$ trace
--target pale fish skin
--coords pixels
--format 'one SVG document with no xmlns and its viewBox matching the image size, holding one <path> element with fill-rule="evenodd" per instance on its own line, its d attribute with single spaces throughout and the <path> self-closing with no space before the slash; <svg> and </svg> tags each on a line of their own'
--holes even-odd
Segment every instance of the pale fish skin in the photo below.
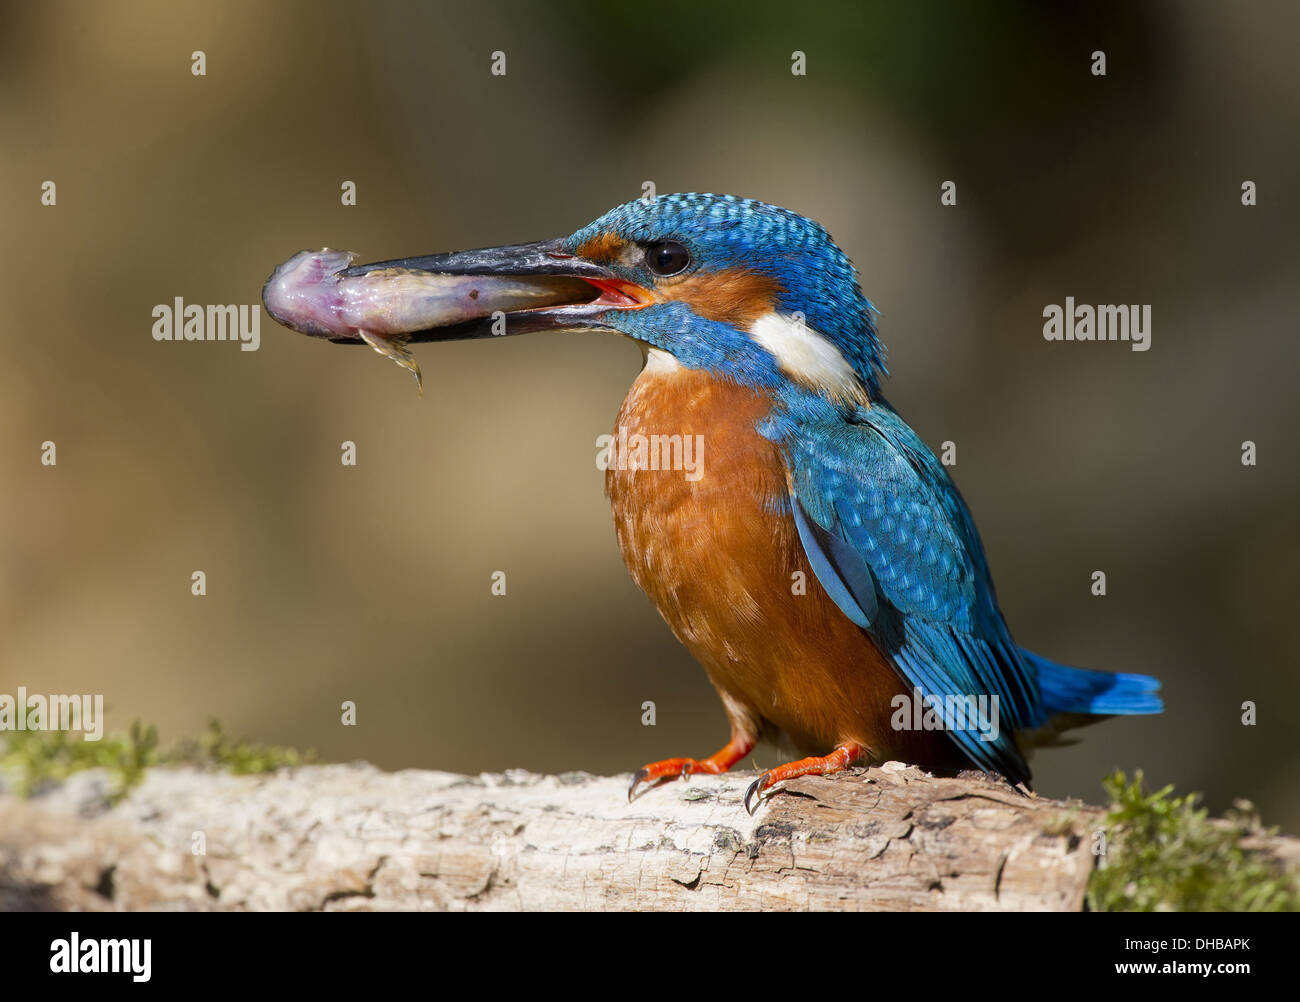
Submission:
<svg viewBox="0 0 1300 1002">
<path fill-rule="evenodd" d="M 493 276 L 441 275 L 392 267 L 349 277 L 339 274 L 357 258 L 355 253 L 324 248 L 318 251 L 301 251 L 277 267 L 263 288 L 263 300 L 268 312 L 280 324 L 307 335 L 340 340 L 362 340 L 376 351 L 412 372 L 423 392 L 420 368 L 406 345 L 406 335 L 505 312 L 544 307 L 568 300 L 574 280 L 557 280 L 551 289 L 543 283 Z"/>
</svg>

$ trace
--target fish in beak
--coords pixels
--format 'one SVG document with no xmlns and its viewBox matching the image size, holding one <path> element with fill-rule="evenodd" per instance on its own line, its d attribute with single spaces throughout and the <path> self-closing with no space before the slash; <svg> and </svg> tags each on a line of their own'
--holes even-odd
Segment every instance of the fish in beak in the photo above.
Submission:
<svg viewBox="0 0 1300 1002">
<path fill-rule="evenodd" d="M 606 267 L 563 252 L 561 239 L 542 242 L 416 257 L 353 266 L 353 253 L 328 249 L 299 252 L 275 269 L 263 288 L 263 302 L 269 314 L 279 323 L 298 332 L 338 343 L 365 344 L 412 372 L 422 393 L 421 371 L 407 345 L 427 341 L 460 340 L 551 330 L 597 329 L 606 311 L 636 308 L 653 301 L 650 292 L 625 280 Z"/>
</svg>

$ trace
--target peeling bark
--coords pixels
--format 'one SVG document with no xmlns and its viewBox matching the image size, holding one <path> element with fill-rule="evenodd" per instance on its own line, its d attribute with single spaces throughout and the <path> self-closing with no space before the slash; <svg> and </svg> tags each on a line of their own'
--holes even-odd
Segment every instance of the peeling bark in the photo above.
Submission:
<svg viewBox="0 0 1300 1002">
<path fill-rule="evenodd" d="M 154 769 L 121 804 L 107 806 L 105 776 L 89 771 L 27 801 L 0 795 L 0 909 L 361 910 L 734 910 L 761 909 L 898 910 L 1079 910 L 1093 863 L 1090 834 L 1102 812 L 1085 804 L 1027 797 L 981 774 L 939 779 L 895 762 L 879 768 L 789 781 L 750 817 L 740 805 L 750 775 L 702 776 L 660 787 L 627 804 L 627 777 L 541 776 L 520 772 L 470 777 L 421 770 L 386 773 L 366 764 L 315 766 L 244 777 L 186 769 Z M 192 851 L 201 835 L 206 853 Z"/>
</svg>

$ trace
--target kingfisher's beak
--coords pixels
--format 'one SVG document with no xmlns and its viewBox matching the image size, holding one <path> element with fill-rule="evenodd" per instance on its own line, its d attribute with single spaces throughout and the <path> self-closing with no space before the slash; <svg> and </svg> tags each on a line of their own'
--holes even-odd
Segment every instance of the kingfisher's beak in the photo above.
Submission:
<svg viewBox="0 0 1300 1002">
<path fill-rule="evenodd" d="M 607 267 L 564 252 L 562 239 L 408 258 L 350 267 L 340 273 L 344 280 L 389 269 L 481 280 L 480 299 L 493 300 L 505 317 L 490 315 L 425 328 L 409 334 L 408 342 L 460 340 L 552 330 L 581 330 L 601 327 L 600 319 L 610 311 L 639 308 L 653 301 L 648 291 L 623 279 Z"/>
</svg>

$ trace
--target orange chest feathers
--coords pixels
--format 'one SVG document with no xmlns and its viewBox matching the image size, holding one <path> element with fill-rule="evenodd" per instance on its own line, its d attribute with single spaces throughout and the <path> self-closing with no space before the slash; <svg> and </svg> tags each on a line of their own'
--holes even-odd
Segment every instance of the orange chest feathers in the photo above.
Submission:
<svg viewBox="0 0 1300 1002">
<path fill-rule="evenodd" d="M 761 394 L 703 373 L 652 360 L 634 384 L 620 409 L 606 482 L 620 548 L 633 579 L 647 593 L 692 652 L 704 656 L 697 646 L 712 641 L 727 645 L 723 633 L 761 623 L 763 582 L 789 575 L 796 545 L 793 522 L 774 513 L 771 505 L 788 491 L 777 448 L 758 434 L 754 425 L 768 413 L 770 402 Z"/>
<path fill-rule="evenodd" d="M 889 728 L 892 698 L 905 690 L 900 678 L 867 635 L 839 611 L 814 576 L 783 500 L 789 495 L 785 471 L 778 449 L 758 433 L 754 425 L 769 413 L 770 403 L 762 394 L 653 358 L 625 399 L 615 431 L 616 449 L 605 478 L 618 540 L 628 570 L 687 648 L 702 663 L 720 693 L 735 728 L 756 732 L 777 727 L 808 753 L 821 753 L 846 740 L 857 741 L 878 756 L 935 751 L 908 747 L 912 739 Z M 673 468 L 672 451 L 680 441 L 684 459 L 688 440 L 697 469 Z"/>
</svg>

